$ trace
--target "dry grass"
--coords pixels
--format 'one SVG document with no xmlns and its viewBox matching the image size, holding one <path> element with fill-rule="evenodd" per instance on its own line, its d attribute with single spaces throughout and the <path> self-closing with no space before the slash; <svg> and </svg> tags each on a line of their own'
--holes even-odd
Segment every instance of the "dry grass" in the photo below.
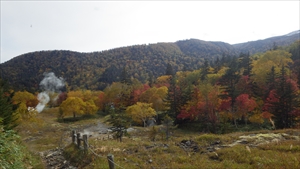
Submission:
<svg viewBox="0 0 300 169">
<path fill-rule="evenodd" d="M 259 133 L 285 133 L 299 136 L 299 130 L 288 130 L 245 132 L 232 133 L 223 135 L 209 134 L 203 134 L 176 129 L 172 131 L 171 137 L 167 142 L 163 133 L 158 133 L 154 143 L 149 137 L 152 128 L 135 127 L 135 132 L 130 133 L 130 136 L 125 136 L 122 143 L 115 140 L 106 140 L 95 138 L 89 138 L 89 143 L 90 147 L 98 156 L 89 151 L 87 156 L 73 145 L 69 145 L 65 150 L 65 156 L 80 168 L 93 169 L 108 168 L 108 163 L 106 158 L 108 154 L 113 154 L 115 162 L 124 168 L 137 169 L 143 168 L 144 169 L 173 169 L 214 168 L 218 169 L 233 168 L 237 168 L 241 169 L 246 168 L 273 168 L 300 168 L 300 141 L 296 137 L 290 136 L 286 137 L 285 141 L 275 142 L 254 146 L 247 146 L 243 144 L 230 147 L 225 146 L 217 150 L 210 152 L 206 149 L 214 144 L 227 145 L 232 143 L 239 139 L 241 135 L 251 135 Z M 58 147 L 61 143 L 61 136 L 68 135 L 62 139 L 70 139 L 68 133 L 73 129 L 95 124 L 100 119 L 91 119 L 73 122 L 74 123 L 57 123 L 57 109 L 53 108 L 45 111 L 38 115 L 43 124 L 37 131 L 24 130 L 20 130 L 20 134 L 23 138 L 24 142 L 32 151 L 37 152 Z M 199 150 L 198 152 L 193 152 L 189 150 L 185 150 L 177 145 L 183 140 L 191 140 L 197 143 Z M 69 140 L 63 144 L 70 144 Z M 26 127 L 20 125 L 21 129 Z"/>
<path fill-rule="evenodd" d="M 182 131 L 176 134 L 178 137 L 173 137 L 168 141 L 159 140 L 155 142 L 151 142 L 147 137 L 140 137 L 140 139 L 125 138 L 123 143 L 115 141 L 101 141 L 93 140 L 91 144 L 96 153 L 102 156 L 95 159 L 88 168 L 98 168 L 100 163 L 102 168 L 108 167 L 105 158 L 108 153 L 114 154 L 116 163 L 125 168 L 170 168 L 168 169 L 178 168 L 240 168 L 299 168 L 300 156 L 300 144 L 298 140 L 290 140 L 274 143 L 265 144 L 255 147 L 250 147 L 250 150 L 246 148 L 246 145 L 237 145 L 233 147 L 222 148 L 213 152 L 201 153 L 201 151 L 197 152 L 189 152 L 185 151 L 176 144 L 185 139 L 195 140 L 199 146 L 205 148 L 218 140 L 223 144 L 233 143 L 239 136 L 249 133 L 239 133 L 223 135 L 206 134 L 200 135 L 195 133 L 187 135 Z M 285 133 L 290 130 L 284 130 Z M 135 137 L 133 133 L 131 137 Z"/>
</svg>

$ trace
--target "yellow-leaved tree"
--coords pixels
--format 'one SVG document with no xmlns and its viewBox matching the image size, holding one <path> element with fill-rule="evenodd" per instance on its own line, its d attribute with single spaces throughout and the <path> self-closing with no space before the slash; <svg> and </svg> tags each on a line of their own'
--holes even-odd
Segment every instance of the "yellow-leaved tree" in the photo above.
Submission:
<svg viewBox="0 0 300 169">
<path fill-rule="evenodd" d="M 133 121 L 141 124 L 142 122 L 145 128 L 146 125 L 146 121 L 147 119 L 152 117 L 156 115 L 156 113 L 154 109 L 152 108 L 152 104 L 147 103 L 137 102 L 137 103 L 131 106 L 127 107 L 126 112 L 133 120 Z"/>
<path fill-rule="evenodd" d="M 27 129 L 33 131 L 34 129 L 35 131 L 38 126 L 43 125 L 43 121 L 38 118 L 37 117 L 38 112 L 37 111 L 34 107 L 36 106 L 38 102 L 37 98 L 33 94 L 26 91 L 19 91 L 15 93 L 12 99 L 14 103 L 14 104 L 18 104 L 18 108 L 17 108 L 15 113 L 18 117 L 18 121 L 17 122 L 21 125 L 17 128 L 21 130 Z"/>
<path fill-rule="evenodd" d="M 96 113 L 98 109 L 98 107 L 97 107 L 92 99 L 91 99 L 85 102 L 85 114 L 92 115 L 96 114 Z"/>
<path fill-rule="evenodd" d="M 273 66 L 276 74 L 278 74 L 279 73 L 282 66 L 286 66 L 285 67 L 289 64 L 293 62 L 291 58 L 291 54 L 285 51 L 281 50 L 274 50 L 272 51 L 268 51 L 263 54 L 258 56 L 252 63 L 253 68 L 252 69 L 253 78 L 254 82 L 256 82 L 258 86 L 262 86 L 262 87 L 266 85 L 268 77 L 268 76 Z M 289 69 L 288 69 L 285 71 L 289 74 L 290 73 Z"/>
<path fill-rule="evenodd" d="M 15 104 L 19 104 L 22 103 L 26 104 L 27 107 L 35 107 L 38 103 L 37 97 L 33 95 L 33 94 L 26 91 L 18 91 L 17 93 L 16 91 L 12 99 Z"/>
<path fill-rule="evenodd" d="M 84 111 L 86 107 L 86 103 L 80 98 L 76 97 L 68 97 L 65 101 L 64 100 L 60 106 L 61 112 L 60 116 L 62 117 L 60 118 L 64 118 L 64 117 L 69 115 L 73 115 L 74 119 L 76 116 L 76 114 L 84 114 Z"/>
</svg>

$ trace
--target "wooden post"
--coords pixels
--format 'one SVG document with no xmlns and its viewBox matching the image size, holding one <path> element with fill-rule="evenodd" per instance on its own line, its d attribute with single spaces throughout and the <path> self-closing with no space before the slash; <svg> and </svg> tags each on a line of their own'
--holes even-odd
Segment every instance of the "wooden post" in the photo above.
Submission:
<svg viewBox="0 0 300 169">
<path fill-rule="evenodd" d="M 76 130 L 72 130 L 71 136 L 72 138 L 72 143 L 75 143 L 75 139 L 76 135 L 74 134 L 76 134 Z"/>
<path fill-rule="evenodd" d="M 109 169 L 115 169 L 114 162 L 114 155 L 110 154 L 107 155 L 107 156 L 109 167 Z"/>
<path fill-rule="evenodd" d="M 80 143 L 81 139 L 80 141 L 80 135 L 82 134 L 78 133 L 77 134 L 77 145 L 79 149 L 80 147 Z"/>
<path fill-rule="evenodd" d="M 84 151 L 87 152 L 88 150 L 88 144 L 87 135 L 85 135 L 87 134 L 83 135 L 83 139 Z"/>
</svg>

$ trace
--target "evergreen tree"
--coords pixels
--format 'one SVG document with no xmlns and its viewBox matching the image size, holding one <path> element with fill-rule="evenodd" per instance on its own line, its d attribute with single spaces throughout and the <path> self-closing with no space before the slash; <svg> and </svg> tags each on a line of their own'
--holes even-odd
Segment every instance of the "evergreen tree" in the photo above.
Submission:
<svg viewBox="0 0 300 169">
<path fill-rule="evenodd" d="M 291 45 L 290 49 L 289 50 L 290 53 L 292 54 L 291 58 L 293 61 L 300 60 L 300 40 L 298 41 L 297 41 Z"/>
<path fill-rule="evenodd" d="M 251 74 L 251 69 L 252 69 L 250 56 L 249 52 L 245 53 L 241 53 L 239 57 L 240 63 L 240 68 L 243 68 L 244 69 L 243 74 L 243 75 L 247 75 L 250 76 Z"/>
<path fill-rule="evenodd" d="M 0 119 L 2 119 L 2 122 L 0 122 L 0 125 L 3 125 L 3 129 L 5 130 L 9 130 L 12 129 L 17 126 L 17 117 L 15 113 L 14 114 L 15 110 L 16 112 L 17 106 L 12 104 L 12 101 L 13 93 L 10 93 L 9 90 L 7 83 L 0 79 Z"/>
<path fill-rule="evenodd" d="M 273 46 L 272 50 L 277 50 L 278 48 L 278 46 L 276 42 L 273 42 Z"/>
<path fill-rule="evenodd" d="M 266 78 L 267 82 L 267 86 L 268 88 L 266 92 L 265 91 L 265 95 L 264 99 L 266 98 L 268 94 L 271 90 L 275 89 L 276 85 L 275 79 L 276 81 L 277 76 L 275 72 L 275 68 L 273 65 L 269 73 L 267 73 L 267 80 Z M 263 90 L 262 88 L 261 90 Z"/>
<path fill-rule="evenodd" d="M 294 83 L 286 77 L 286 71 L 284 66 L 282 66 L 279 78 L 278 86 L 277 84 L 276 89 L 276 95 L 278 102 L 274 102 L 270 103 L 272 104 L 274 108 L 274 112 L 276 128 L 291 128 L 295 119 L 291 113 L 299 108 L 299 103 L 297 100 L 297 93 L 296 93 L 298 89 L 296 83 Z"/>
<path fill-rule="evenodd" d="M 187 64 L 184 63 L 183 66 L 184 64 L 182 71 L 189 71 Z"/>
<path fill-rule="evenodd" d="M 121 83 L 127 84 L 130 85 L 132 83 L 130 78 L 126 69 L 126 67 L 124 67 L 121 73 L 120 78 Z"/>
<path fill-rule="evenodd" d="M 114 135 L 117 140 L 118 138 L 120 142 L 122 142 L 122 138 L 126 133 L 127 135 L 127 129 L 129 126 L 131 121 L 129 117 L 126 115 L 125 110 L 124 108 L 116 108 L 113 106 L 111 106 L 109 110 L 110 118 L 106 121 L 108 122 L 114 127 L 110 127 L 110 128 L 115 135 Z"/>
<path fill-rule="evenodd" d="M 207 75 L 209 72 L 209 65 L 207 59 L 205 59 L 203 66 L 201 70 L 200 76 L 200 80 L 203 81 L 207 79 Z"/>
<path fill-rule="evenodd" d="M 169 63 L 168 64 L 166 70 L 165 76 L 166 75 L 174 75 L 174 73 L 172 65 Z"/>
<path fill-rule="evenodd" d="M 223 65 L 224 64 L 226 60 L 226 55 L 227 54 L 223 53 L 221 58 L 220 61 Z"/>
<path fill-rule="evenodd" d="M 177 124 L 177 116 L 180 112 L 180 106 L 181 108 L 180 99 L 181 99 L 180 97 L 181 95 L 179 87 L 176 84 L 176 79 L 175 75 L 172 75 L 170 81 L 170 85 L 168 89 L 168 91 L 167 98 L 164 100 L 166 105 L 169 109 L 167 111 L 167 115 L 173 119 L 174 119 L 174 123 Z"/>
<path fill-rule="evenodd" d="M 214 67 L 215 65 L 214 66 L 214 62 L 211 58 L 209 64 L 211 67 Z"/>
<path fill-rule="evenodd" d="M 229 67 L 224 75 L 223 77 L 222 75 L 220 82 L 222 86 L 223 92 L 224 93 L 219 96 L 223 99 L 227 99 L 230 98 L 231 100 L 230 106 L 231 108 L 231 112 L 233 115 L 234 116 L 236 112 L 236 108 L 235 103 L 237 97 L 239 96 L 240 92 L 241 91 L 238 91 L 236 84 L 237 84 L 241 76 L 240 77 L 239 70 L 239 65 L 236 59 L 233 59 L 230 64 Z M 236 119 L 234 119 L 234 123 L 237 128 Z"/>
<path fill-rule="evenodd" d="M 115 65 L 111 65 L 109 68 L 105 69 L 105 70 L 102 75 L 100 79 L 98 80 L 104 82 L 105 82 L 109 84 L 113 83 L 111 82 L 115 82 L 119 81 L 119 76 L 121 72 Z"/>
<path fill-rule="evenodd" d="M 153 74 L 151 73 L 149 73 L 149 78 L 148 82 L 150 87 L 153 87 L 154 79 L 153 78 Z"/>
<path fill-rule="evenodd" d="M 215 65 L 214 68 L 214 73 L 216 73 L 220 70 L 222 65 L 220 60 L 218 56 L 217 58 L 214 65 Z"/>
</svg>

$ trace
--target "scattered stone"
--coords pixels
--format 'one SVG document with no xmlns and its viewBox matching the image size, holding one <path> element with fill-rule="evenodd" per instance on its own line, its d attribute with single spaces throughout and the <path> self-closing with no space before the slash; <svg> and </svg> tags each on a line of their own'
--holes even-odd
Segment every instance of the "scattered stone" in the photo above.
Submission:
<svg viewBox="0 0 300 169">
<path fill-rule="evenodd" d="M 52 150 L 50 150 L 43 152 L 41 152 L 39 153 L 41 157 L 46 165 L 46 169 L 78 169 L 75 167 L 70 165 L 70 163 L 64 158 L 63 154 L 63 150 L 58 148 Z"/>
<path fill-rule="evenodd" d="M 198 152 L 199 150 L 198 144 L 195 142 L 191 140 L 183 140 L 178 144 L 176 145 L 178 146 L 185 150 L 185 151 Z"/>
<path fill-rule="evenodd" d="M 152 146 L 145 146 L 146 149 L 149 149 L 154 148 L 154 145 L 150 145 Z"/>
</svg>

